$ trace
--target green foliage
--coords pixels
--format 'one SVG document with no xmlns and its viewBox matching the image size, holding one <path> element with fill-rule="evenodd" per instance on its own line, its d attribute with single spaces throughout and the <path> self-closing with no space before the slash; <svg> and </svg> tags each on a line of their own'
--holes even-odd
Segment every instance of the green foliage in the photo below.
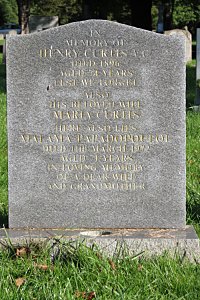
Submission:
<svg viewBox="0 0 200 300">
<path fill-rule="evenodd" d="M 18 11 L 17 4 L 15 0 L 0 0 L 0 17 L 1 15 L 0 21 L 0 25 L 3 25 L 5 23 L 18 23 Z"/>
<path fill-rule="evenodd" d="M 82 11 L 81 1 L 79 0 L 49 0 L 51 1 L 43 0 L 35 0 L 31 2 L 31 14 L 36 15 L 50 16 L 53 15 L 58 16 L 61 25 L 69 22 L 76 21 L 77 21 L 82 18 L 80 18 Z"/>
<path fill-rule="evenodd" d="M 79 0 L 49 0 L 51 1 L 43 0 L 34 0 L 31 4 L 31 14 L 36 15 L 42 15 L 46 16 L 51 15 L 55 15 L 59 16 L 60 24 L 65 24 L 70 22 L 82 20 L 83 18 L 83 1 Z M 109 1 L 105 0 L 100 1 L 98 0 L 93 0 L 90 4 L 89 10 L 92 18 L 104 18 L 110 20 L 116 20 L 123 23 L 130 24 L 131 14 L 130 8 L 129 1 L 125 0 L 113 0 Z"/>
<path fill-rule="evenodd" d="M 61 24 L 65 24 L 74 21 L 78 21 L 83 19 L 83 10 L 85 1 L 81 0 L 31 0 L 31 9 L 30 13 L 34 15 L 42 15 L 46 16 L 51 15 L 58 15 Z M 111 20 L 115 20 L 122 23 L 131 24 L 131 0 L 109 0 L 111 1 L 103 0 L 94 0 L 89 2 L 89 9 L 92 18 L 101 18 Z M 188 26 L 189 30 L 195 33 L 195 29 L 200 20 L 200 4 L 199 0 L 174 0 L 173 23 L 173 28 L 183 28 L 184 26 Z M 7 22 L 18 23 L 18 9 L 16 0 L 0 0 L 0 13 L 1 17 L 0 21 L 0 25 Z M 173 1 L 161 0 L 153 0 L 152 10 L 152 23 L 154 31 L 156 28 L 158 16 L 158 6 L 161 2 L 165 4 L 170 3 L 172 7 Z"/>
<path fill-rule="evenodd" d="M 184 26 L 188 26 L 189 30 L 195 33 L 195 30 L 197 25 L 200 21 L 200 5 L 199 0 L 195 0 L 191 1 L 187 0 L 175 0 L 175 3 L 173 15 L 173 24 L 174 28 L 184 28 Z"/>
<path fill-rule="evenodd" d="M 186 166 L 187 174 L 187 187 L 186 191 L 187 197 L 187 218 L 190 223 L 196 223 L 200 225 L 200 158 L 199 154 L 200 146 L 200 113 L 196 112 L 188 111 L 187 114 L 187 120 L 186 118 L 187 124 L 187 162 Z"/>
<path fill-rule="evenodd" d="M 130 5 L 129 1 L 125 0 L 115 0 L 117 1 L 112 0 L 110 1 L 104 1 L 104 3 L 100 2 L 101 5 L 104 6 L 104 10 L 107 11 L 107 19 L 110 20 L 117 21 L 126 24 L 131 24 L 131 14 Z M 99 7 L 99 11 L 103 10 L 103 7 L 102 9 L 100 5 Z M 97 17 L 98 16 L 98 12 L 96 12 Z M 97 3 L 97 0 L 96 1 Z"/>
<path fill-rule="evenodd" d="M 158 15 L 158 7 L 156 5 L 152 5 L 151 13 L 152 15 L 152 26 L 153 30 L 156 30 L 157 29 Z"/>
</svg>

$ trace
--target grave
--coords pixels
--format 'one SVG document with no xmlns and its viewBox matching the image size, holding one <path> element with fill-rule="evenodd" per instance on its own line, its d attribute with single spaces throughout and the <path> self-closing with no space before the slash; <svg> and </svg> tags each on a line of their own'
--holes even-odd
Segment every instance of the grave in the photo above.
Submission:
<svg viewBox="0 0 200 300">
<path fill-rule="evenodd" d="M 165 228 L 177 228 L 185 226 L 185 125 L 184 118 L 185 108 L 184 93 L 185 89 L 184 66 L 184 45 L 182 40 L 175 36 L 167 37 L 110 22 L 100 21 L 88 21 L 81 23 L 75 23 L 37 34 L 7 38 L 8 64 L 7 72 L 8 92 L 9 191 L 10 227 L 51 228 Z"/>
<path fill-rule="evenodd" d="M 186 63 L 192 60 L 192 35 L 188 30 L 174 29 L 172 30 L 168 30 L 164 32 L 164 34 L 169 35 L 180 35 L 184 37 L 185 39 L 185 47 L 186 55 L 185 59 Z"/>
<path fill-rule="evenodd" d="M 192 228 L 185 226 L 185 69 L 185 47 L 183 38 L 175 35 L 165 36 L 109 21 L 95 20 L 88 21 L 73 23 L 38 33 L 21 36 L 9 36 L 7 40 L 7 83 L 8 117 L 9 195 L 9 227 L 28 230 L 45 228 L 54 229 L 87 229 L 82 235 L 95 236 L 99 229 L 109 229 L 113 239 L 117 236 L 113 233 L 120 229 L 146 230 L 141 239 L 145 236 L 159 238 L 158 230 L 162 229 L 161 240 L 166 247 L 166 238 L 174 235 L 168 232 L 170 228 L 177 237 L 167 243 L 173 248 L 177 248 L 177 239 L 181 239 L 183 244 L 197 246 L 198 240 Z M 129 234 L 129 238 L 135 238 L 133 234 Z M 119 237 L 124 234 L 120 230 Z"/>
</svg>

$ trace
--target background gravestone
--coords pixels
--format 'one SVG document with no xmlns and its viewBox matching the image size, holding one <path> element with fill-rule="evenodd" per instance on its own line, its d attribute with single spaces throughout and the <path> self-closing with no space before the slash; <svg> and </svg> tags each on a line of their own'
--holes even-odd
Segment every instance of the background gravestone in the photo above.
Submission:
<svg viewBox="0 0 200 300">
<path fill-rule="evenodd" d="M 176 36 L 166 36 L 108 21 L 90 20 L 70 24 L 31 35 L 8 37 L 7 44 L 7 80 L 8 114 L 9 176 L 9 227 L 58 228 L 176 228 L 185 227 L 185 55 L 184 39 Z"/>
<path fill-rule="evenodd" d="M 174 29 L 172 30 L 170 30 L 163 32 L 167 35 L 174 35 L 174 34 L 183 36 L 185 39 L 186 55 L 185 59 L 186 63 L 192 60 L 192 35 L 188 30 Z"/>
<path fill-rule="evenodd" d="M 17 30 L 11 30 L 7 33 L 10 35 L 17 35 Z"/>
</svg>

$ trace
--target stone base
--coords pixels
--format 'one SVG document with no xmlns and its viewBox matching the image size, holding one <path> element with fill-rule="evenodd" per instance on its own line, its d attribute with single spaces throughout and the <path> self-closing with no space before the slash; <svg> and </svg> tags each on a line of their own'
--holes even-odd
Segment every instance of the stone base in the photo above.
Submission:
<svg viewBox="0 0 200 300">
<path fill-rule="evenodd" d="M 0 245 L 6 244 L 6 240 L 9 239 L 13 245 L 28 245 L 32 242 L 36 242 L 49 241 L 55 238 L 60 238 L 63 240 L 75 240 L 84 241 L 89 246 L 95 243 L 102 251 L 108 255 L 114 255 L 117 251 L 125 249 L 128 251 L 129 255 L 135 255 L 139 254 L 147 256 L 160 255 L 167 251 L 170 254 L 174 255 L 179 254 L 182 258 L 186 257 L 192 261 L 200 262 L 200 243 L 193 226 L 186 226 L 185 228 L 177 229 L 39 229 L 0 229 Z"/>
</svg>

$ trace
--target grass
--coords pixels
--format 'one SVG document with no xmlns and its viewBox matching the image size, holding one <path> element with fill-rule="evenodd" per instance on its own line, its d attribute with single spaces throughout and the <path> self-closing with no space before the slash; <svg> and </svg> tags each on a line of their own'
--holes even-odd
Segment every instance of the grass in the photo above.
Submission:
<svg viewBox="0 0 200 300">
<path fill-rule="evenodd" d="M 18 300 L 41 299 L 83 299 L 126 300 L 132 300 L 136 299 L 140 300 L 189 299 L 199 299 L 200 289 L 200 265 L 182 261 L 179 258 L 173 259 L 166 254 L 157 258 L 147 259 L 140 257 L 136 257 L 124 254 L 120 259 L 118 255 L 111 258 L 102 255 L 96 247 L 87 247 L 83 244 L 76 244 L 72 249 L 72 244 L 62 244 L 62 249 L 52 263 L 52 248 L 44 247 L 35 250 L 34 247 L 28 249 L 27 254 L 20 256 L 15 255 L 24 249 L 18 249 L 15 253 L 11 251 L 4 251 L 0 253 L 0 299 Z"/>
<path fill-rule="evenodd" d="M 187 156 L 187 162 L 186 166 L 187 174 L 186 186 L 187 200 L 187 219 L 188 223 L 194 224 L 200 237 L 200 154 L 199 156 L 200 150 L 200 113 L 188 111 L 187 114 L 187 146 L 186 150 Z"/>
<path fill-rule="evenodd" d="M 199 299 L 200 291 L 200 265 L 182 260 L 178 257 L 173 259 L 166 255 L 146 260 L 142 257 L 132 257 L 127 253 L 121 258 L 117 255 L 111 259 L 102 255 L 96 247 L 89 248 L 82 244 L 71 247 L 70 243 L 64 245 L 59 242 L 56 250 L 49 247 L 27 246 L 28 251 L 19 248 L 7 247 L 5 251 L 0 251 L 0 299 L 4 300 L 55 299 L 67 300 L 76 299 L 90 299 L 121 300 L 137 300 L 156 300 L 175 299 L 184 300 Z M 200 114 L 187 110 L 187 117 L 187 222 L 194 225 L 200 237 L 200 154 Z M 2 55 L 0 55 L 0 167 L 0 225 L 7 224 L 8 207 L 7 200 L 7 153 L 6 130 L 6 103 L 5 80 L 5 67 L 1 63 Z M 195 93 L 195 65 L 192 61 L 187 68 L 187 107 L 193 106 Z"/>
<path fill-rule="evenodd" d="M 200 154 L 200 113 L 189 110 L 187 110 L 186 122 L 186 127 L 187 129 L 186 134 L 187 140 L 186 155 L 187 159 L 186 168 L 187 173 L 186 188 L 187 214 L 187 224 L 193 224 L 199 236 L 200 236 Z M 195 94 L 196 90 L 196 61 L 194 60 L 187 64 L 186 85 L 186 107 L 188 108 L 194 105 Z"/>
</svg>

